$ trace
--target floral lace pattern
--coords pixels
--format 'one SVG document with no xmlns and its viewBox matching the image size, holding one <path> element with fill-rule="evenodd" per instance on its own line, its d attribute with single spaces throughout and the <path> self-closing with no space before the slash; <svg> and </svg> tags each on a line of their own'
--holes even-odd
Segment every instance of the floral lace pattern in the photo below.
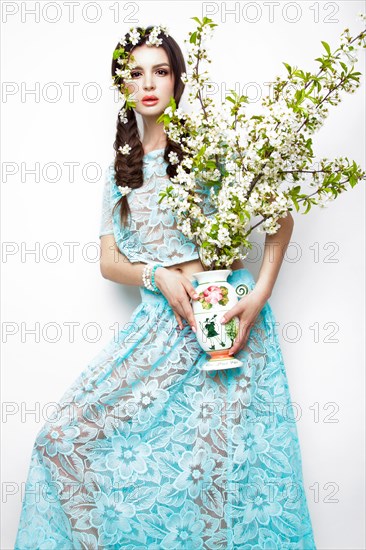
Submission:
<svg viewBox="0 0 366 550">
<path fill-rule="evenodd" d="M 219 371 L 204 372 L 200 367 L 207 357 L 187 323 L 179 333 L 173 311 L 164 297 L 142 288 L 142 301 L 134 311 L 129 323 L 118 334 L 89 364 L 60 399 L 56 413 L 38 432 L 32 453 L 17 537 L 14 550 L 146 549 L 279 550 L 316 550 L 303 483 L 300 448 L 287 380 L 273 314 L 267 301 L 251 330 L 246 347 L 236 355 L 243 361 L 243 367 Z M 245 284 L 252 290 L 255 282 L 246 269 L 234 270 L 227 280 L 235 286 Z"/>
<path fill-rule="evenodd" d="M 159 202 L 159 192 L 165 189 L 170 180 L 166 172 L 167 163 L 163 158 L 164 149 L 159 149 L 143 155 L 143 170 L 144 182 L 142 187 L 131 191 L 128 195 L 128 199 L 131 212 L 131 226 L 122 227 L 119 218 L 121 209 L 117 208 L 112 219 L 111 213 L 113 207 L 120 197 L 120 193 L 116 184 L 114 170 L 114 163 L 111 163 L 107 170 L 102 202 L 102 211 L 99 236 L 110 234 L 114 234 L 118 248 L 132 263 L 139 262 L 158 262 L 165 266 L 176 264 L 199 258 L 196 245 L 183 234 L 177 227 L 175 217 L 170 209 L 163 204 Z M 203 210 L 208 215 L 215 211 L 214 207 L 210 205 L 208 190 L 198 184 L 198 189 L 203 199 Z"/>
</svg>

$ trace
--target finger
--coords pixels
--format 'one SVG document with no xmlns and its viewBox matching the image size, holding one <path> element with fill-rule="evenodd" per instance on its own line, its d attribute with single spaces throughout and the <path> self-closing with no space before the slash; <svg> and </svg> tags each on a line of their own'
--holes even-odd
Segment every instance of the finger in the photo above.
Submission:
<svg viewBox="0 0 366 550">
<path fill-rule="evenodd" d="M 199 294 L 197 292 L 195 287 L 187 280 L 188 281 L 183 281 L 183 285 L 185 289 L 189 295 L 192 299 L 197 299 L 199 298 Z"/>
<path fill-rule="evenodd" d="M 248 338 L 246 335 L 245 338 L 241 341 L 238 342 L 232 346 L 229 351 L 229 355 L 234 355 L 245 348 L 247 343 Z"/>
<path fill-rule="evenodd" d="M 188 299 L 187 295 L 185 295 L 181 303 L 181 306 L 184 312 L 184 316 L 194 332 L 197 332 L 196 322 L 195 319 L 192 306 Z"/>
<path fill-rule="evenodd" d="M 242 350 L 246 347 L 250 334 L 252 327 L 254 323 L 250 323 L 244 320 L 240 320 L 239 326 L 239 330 L 237 336 L 234 341 L 232 348 L 230 348 L 229 353 L 231 355 L 233 351 L 234 354 Z"/>
<path fill-rule="evenodd" d="M 235 354 L 242 349 L 242 345 L 244 347 L 247 337 L 247 328 L 244 322 L 240 320 L 238 333 L 231 348 L 229 350 L 229 355 L 231 355 Z"/>
<path fill-rule="evenodd" d="M 186 289 L 188 293 L 192 299 L 193 300 L 198 300 L 199 296 L 200 296 L 196 290 L 194 286 L 190 285 L 187 290 L 187 286 Z"/>
<path fill-rule="evenodd" d="M 182 306 L 182 303 L 177 300 L 176 300 L 174 304 L 170 304 L 175 314 L 178 315 L 180 321 L 182 326 L 181 328 L 183 328 L 184 321 L 186 321 L 186 315 L 184 310 Z"/>
<path fill-rule="evenodd" d="M 239 309 L 237 305 L 234 305 L 230 310 L 226 311 L 220 321 L 221 323 L 225 323 L 232 319 L 235 316 L 239 314 Z"/>
<path fill-rule="evenodd" d="M 240 348 L 239 347 L 239 351 L 245 348 L 249 339 L 251 335 L 251 331 L 255 323 L 255 320 L 254 322 L 248 323 L 246 327 L 245 326 L 245 330 Z"/>
<path fill-rule="evenodd" d="M 239 324 L 238 333 L 236 339 L 239 343 L 243 341 L 243 339 L 247 334 L 248 327 L 248 323 L 243 319 L 240 319 L 239 317 Z"/>
<path fill-rule="evenodd" d="M 181 330 L 183 327 L 183 325 L 181 317 L 178 313 L 173 310 L 179 327 Z"/>
</svg>

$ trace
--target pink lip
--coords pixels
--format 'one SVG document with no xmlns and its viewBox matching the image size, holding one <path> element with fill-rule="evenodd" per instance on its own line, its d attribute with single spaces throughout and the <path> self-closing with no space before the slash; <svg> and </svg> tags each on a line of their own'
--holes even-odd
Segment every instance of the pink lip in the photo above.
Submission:
<svg viewBox="0 0 366 550">
<path fill-rule="evenodd" d="M 156 99 L 144 99 L 143 98 L 142 103 L 150 104 L 154 104 L 158 102 L 158 101 L 157 97 Z"/>
</svg>

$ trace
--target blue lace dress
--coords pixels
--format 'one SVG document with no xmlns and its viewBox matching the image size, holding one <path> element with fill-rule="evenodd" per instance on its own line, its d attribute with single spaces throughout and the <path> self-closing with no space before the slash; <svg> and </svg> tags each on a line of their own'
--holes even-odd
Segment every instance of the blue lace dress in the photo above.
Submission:
<svg viewBox="0 0 366 550">
<path fill-rule="evenodd" d="M 235 355 L 243 361 L 243 367 L 220 371 L 202 371 L 201 366 L 209 357 L 200 347 L 189 325 L 179 331 L 173 311 L 163 295 L 158 295 L 140 286 L 141 301 L 122 330 L 82 371 L 60 400 L 56 415 L 42 426 L 34 441 L 14 550 L 136 549 L 315 550 L 315 545 L 303 482 L 301 456 L 296 425 L 274 317 L 267 301 L 251 331 L 245 349 Z M 113 234 L 120 251 L 132 262 L 156 261 L 166 266 L 198 258 L 197 248 L 176 229 L 172 213 L 158 205 L 158 191 L 169 182 L 162 148 L 143 156 L 144 185 L 128 195 L 133 218 L 130 228 L 121 229 L 117 213 L 112 218 L 111 208 L 120 195 L 114 178 L 113 163 L 107 168 L 100 235 Z M 227 280 L 235 286 L 245 284 L 252 290 L 256 283 L 247 268 L 233 271 Z"/>
</svg>

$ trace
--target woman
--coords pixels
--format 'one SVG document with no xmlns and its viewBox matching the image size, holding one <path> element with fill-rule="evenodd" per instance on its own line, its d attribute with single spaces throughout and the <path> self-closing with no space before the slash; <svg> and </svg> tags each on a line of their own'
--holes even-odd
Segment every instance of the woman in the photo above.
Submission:
<svg viewBox="0 0 366 550">
<path fill-rule="evenodd" d="M 209 372 L 200 369 L 208 357 L 197 342 L 192 307 L 197 283 L 191 275 L 203 269 L 196 246 L 177 229 L 172 214 L 158 203 L 158 193 L 175 171 L 169 160 L 171 152 L 182 155 L 179 145 L 169 140 L 158 120 L 173 95 L 178 106 L 184 87 L 179 75 L 186 70 L 182 53 L 174 39 L 162 33 L 160 47 L 151 47 L 147 41 L 154 28 L 148 27 L 144 35 L 138 27 L 138 39 L 124 47 L 133 53 L 136 64 L 128 90 L 134 94 L 135 107 L 127 111 L 127 121 L 119 117 L 115 144 L 116 158 L 107 170 L 100 235 L 101 245 L 101 274 L 110 281 L 139 287 L 142 300 L 127 325 L 84 370 L 60 400 L 57 415 L 42 427 L 34 444 L 15 548 L 68 549 L 86 548 L 211 549 L 315 549 L 315 545 L 303 484 L 300 448 L 275 321 L 268 299 L 271 295 L 293 227 L 291 213 L 281 220 L 281 228 L 275 236 L 266 236 L 266 245 L 276 242 L 270 261 L 267 246 L 257 283 L 239 260 L 234 263 L 228 280 L 232 285 L 246 284 L 250 291 L 224 317 L 239 316 L 241 331 L 231 350 L 243 363 L 243 367 Z M 146 265 L 155 264 L 155 283 L 146 274 Z M 143 135 L 141 140 L 135 113 L 142 117 Z M 117 60 L 112 61 L 112 76 L 116 74 Z"/>
</svg>

